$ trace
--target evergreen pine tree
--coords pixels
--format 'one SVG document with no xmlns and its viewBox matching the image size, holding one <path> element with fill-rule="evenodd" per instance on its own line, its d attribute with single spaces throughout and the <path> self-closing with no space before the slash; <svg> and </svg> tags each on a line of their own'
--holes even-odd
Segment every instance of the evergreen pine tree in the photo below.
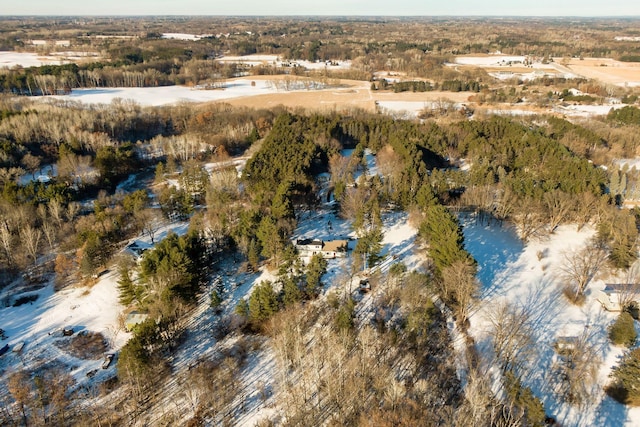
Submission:
<svg viewBox="0 0 640 427">
<path fill-rule="evenodd" d="M 298 302 L 302 299 L 302 293 L 299 288 L 297 283 L 294 279 L 294 277 L 286 277 L 282 283 L 282 300 L 285 307 L 288 307 Z"/>
<path fill-rule="evenodd" d="M 255 324 L 261 323 L 270 317 L 278 311 L 278 301 L 277 296 L 270 281 L 264 281 L 255 287 L 249 299 L 248 308 L 249 306 L 249 320 Z"/>
<path fill-rule="evenodd" d="M 327 261 L 319 255 L 314 255 L 311 259 L 307 267 L 306 276 L 305 292 L 306 298 L 314 298 L 318 293 L 321 283 L 321 277 L 326 273 L 327 265 Z"/>
<path fill-rule="evenodd" d="M 137 298 L 136 291 L 136 286 L 131 278 L 129 269 L 124 265 L 120 265 L 119 270 L 120 278 L 117 283 L 118 283 L 119 299 L 120 303 L 126 306 L 130 305 Z"/>
<path fill-rule="evenodd" d="M 249 306 L 247 302 L 244 298 L 241 298 L 239 302 L 237 304 L 234 310 L 235 314 L 236 314 L 243 317 L 248 318 L 249 314 Z"/>
<path fill-rule="evenodd" d="M 607 393 L 622 403 L 637 405 L 640 403 L 640 348 L 637 348 L 624 355 L 619 365 L 613 368 L 610 376 L 614 379 L 614 384 L 607 388 Z"/>
<path fill-rule="evenodd" d="M 254 271 L 258 268 L 260 257 L 260 249 L 256 240 L 252 238 L 249 242 L 247 249 L 247 256 L 248 262 Z"/>
</svg>

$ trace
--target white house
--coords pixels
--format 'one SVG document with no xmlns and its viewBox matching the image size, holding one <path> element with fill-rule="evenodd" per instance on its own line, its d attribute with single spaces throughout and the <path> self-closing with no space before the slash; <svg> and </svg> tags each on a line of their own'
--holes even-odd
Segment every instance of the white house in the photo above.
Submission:
<svg viewBox="0 0 640 427">
<path fill-rule="evenodd" d="M 636 302 L 640 301 L 640 285 L 636 284 L 622 283 L 605 284 L 605 288 L 597 293 L 597 301 L 601 303 L 604 308 L 609 311 L 622 311 L 625 305 L 631 302 Z"/>
<path fill-rule="evenodd" d="M 298 239 L 294 242 L 294 246 L 302 257 L 308 257 L 319 254 L 324 258 L 340 258 L 346 256 L 348 249 L 348 240 L 338 240 L 324 241 L 316 239 Z"/>
</svg>

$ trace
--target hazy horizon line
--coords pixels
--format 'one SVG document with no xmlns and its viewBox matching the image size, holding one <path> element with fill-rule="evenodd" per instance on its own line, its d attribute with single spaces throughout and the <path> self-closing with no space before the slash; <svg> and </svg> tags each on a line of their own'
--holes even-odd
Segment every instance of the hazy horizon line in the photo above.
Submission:
<svg viewBox="0 0 640 427">
<path fill-rule="evenodd" d="M 365 14 L 254 14 L 250 15 L 234 14 L 62 14 L 58 15 L 54 14 L 0 14 L 0 18 L 10 18 L 14 17 L 19 18 L 35 17 L 68 18 L 94 17 L 114 18 L 125 17 L 129 18 L 134 17 L 214 17 L 237 18 L 259 18 L 263 17 L 274 18 L 293 18 L 297 17 L 302 18 L 327 17 L 338 18 L 541 18 L 554 19 L 577 18 L 594 18 L 592 19 L 604 18 L 639 19 L 640 15 L 548 15 L 513 15 L 471 14 L 467 15 L 463 14 L 404 15 L 384 14 L 373 14 L 369 15 Z"/>
</svg>

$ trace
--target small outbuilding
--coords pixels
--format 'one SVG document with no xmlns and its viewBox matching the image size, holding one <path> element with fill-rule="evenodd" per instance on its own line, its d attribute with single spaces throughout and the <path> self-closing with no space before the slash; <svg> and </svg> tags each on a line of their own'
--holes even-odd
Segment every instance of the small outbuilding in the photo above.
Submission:
<svg viewBox="0 0 640 427">
<path fill-rule="evenodd" d="M 631 283 L 611 283 L 605 284 L 605 288 L 597 293 L 597 301 L 608 311 L 618 312 L 623 310 L 625 306 L 631 303 L 640 301 L 640 285 Z"/>
<path fill-rule="evenodd" d="M 125 322 L 125 327 L 126 331 L 130 332 L 134 329 L 136 325 L 140 324 L 147 320 L 149 316 L 148 313 L 141 312 L 137 311 L 131 311 L 127 316 Z"/>
</svg>

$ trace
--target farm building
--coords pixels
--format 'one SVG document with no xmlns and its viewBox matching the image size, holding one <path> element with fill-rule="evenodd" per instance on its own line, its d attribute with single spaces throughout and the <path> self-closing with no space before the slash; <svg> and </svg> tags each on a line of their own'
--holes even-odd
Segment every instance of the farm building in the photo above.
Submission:
<svg viewBox="0 0 640 427">
<path fill-rule="evenodd" d="M 338 258 L 346 256 L 348 249 L 348 240 L 334 240 L 328 241 L 305 239 L 297 239 L 294 244 L 294 245 L 302 257 L 308 257 L 319 254 L 324 258 Z"/>
<path fill-rule="evenodd" d="M 127 316 L 125 323 L 125 328 L 128 332 L 132 331 L 135 326 L 146 321 L 149 315 L 145 313 L 137 311 L 131 311 Z"/>
<path fill-rule="evenodd" d="M 616 283 L 612 284 L 605 284 L 605 288 L 597 294 L 597 301 L 601 303 L 604 308 L 609 311 L 622 311 L 623 307 L 632 302 L 636 302 L 640 301 L 640 285 L 627 283 Z"/>
</svg>

